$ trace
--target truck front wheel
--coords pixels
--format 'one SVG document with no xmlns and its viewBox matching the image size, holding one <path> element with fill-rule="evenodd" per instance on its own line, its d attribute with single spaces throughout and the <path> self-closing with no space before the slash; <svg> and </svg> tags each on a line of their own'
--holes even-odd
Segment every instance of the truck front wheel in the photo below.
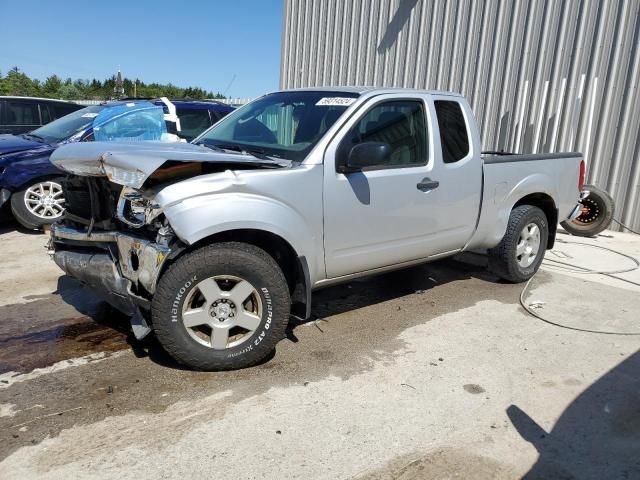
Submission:
<svg viewBox="0 0 640 480">
<path fill-rule="evenodd" d="M 534 275 L 542 262 L 547 245 L 549 228 L 545 213 L 537 207 L 529 205 L 520 205 L 512 210 L 509 219 L 506 232 L 500 244 L 489 250 L 489 270 L 503 279 L 513 283 L 518 283 L 526 281 Z"/>
<path fill-rule="evenodd" d="M 154 332 L 163 348 L 179 362 L 194 369 L 212 371 L 237 369 L 251 366 L 265 359 L 274 349 L 279 340 L 283 338 L 290 311 L 290 296 L 286 280 L 281 270 L 273 258 L 260 248 L 244 243 L 229 242 L 204 246 L 181 257 L 169 267 L 160 280 L 152 302 L 152 319 Z"/>
</svg>

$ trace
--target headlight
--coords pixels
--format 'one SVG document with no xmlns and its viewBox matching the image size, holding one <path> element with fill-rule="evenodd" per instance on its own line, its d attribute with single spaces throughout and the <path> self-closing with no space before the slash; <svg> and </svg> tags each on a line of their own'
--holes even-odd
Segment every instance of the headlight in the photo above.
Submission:
<svg viewBox="0 0 640 480">
<path fill-rule="evenodd" d="M 115 183 L 123 185 L 133 185 L 137 186 L 142 184 L 146 178 L 146 173 L 139 171 L 134 171 L 118 168 L 107 164 L 103 164 L 103 169 L 105 174 L 109 180 Z"/>
<path fill-rule="evenodd" d="M 117 207 L 117 218 L 126 224 L 134 228 L 139 228 L 150 223 L 162 213 L 162 209 L 156 203 L 149 199 L 144 197 L 140 191 L 127 187 L 123 187 L 120 196 Z"/>
</svg>

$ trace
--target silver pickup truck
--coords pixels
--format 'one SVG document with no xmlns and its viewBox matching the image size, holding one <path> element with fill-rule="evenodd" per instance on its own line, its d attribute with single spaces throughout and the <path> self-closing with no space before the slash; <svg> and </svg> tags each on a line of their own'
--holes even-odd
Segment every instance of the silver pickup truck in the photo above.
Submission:
<svg viewBox="0 0 640 480">
<path fill-rule="evenodd" d="M 490 270 L 510 282 L 527 281 L 540 266 L 546 249 L 553 248 L 557 222 L 579 214 L 578 198 L 585 173 L 580 154 L 482 155 L 478 130 L 471 109 L 463 97 L 452 93 L 399 89 L 321 88 L 277 92 L 265 95 L 232 113 L 189 144 L 141 143 L 80 143 L 59 147 L 51 157 L 55 165 L 71 174 L 65 181 L 66 215 L 51 231 L 51 253 L 56 263 L 69 275 L 89 285 L 114 306 L 132 316 L 133 331 L 139 338 L 152 330 L 166 351 L 179 361 L 195 369 L 216 370 L 248 367 L 264 359 L 282 337 L 290 316 L 310 317 L 313 290 L 359 277 L 443 258 L 467 250 L 488 250 Z"/>
</svg>

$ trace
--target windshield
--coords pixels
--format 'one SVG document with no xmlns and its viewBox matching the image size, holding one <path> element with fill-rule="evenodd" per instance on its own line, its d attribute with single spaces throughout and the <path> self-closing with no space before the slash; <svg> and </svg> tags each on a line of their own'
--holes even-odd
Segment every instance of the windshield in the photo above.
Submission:
<svg viewBox="0 0 640 480">
<path fill-rule="evenodd" d="M 49 123 L 31 132 L 35 136 L 39 137 L 47 143 L 58 143 L 66 139 L 90 126 L 97 114 L 106 107 L 99 105 L 87 107 L 76 111 Z"/>
<path fill-rule="evenodd" d="M 114 105 L 102 111 L 94 120 L 93 131 L 95 141 L 133 141 L 166 140 L 167 129 L 165 120 L 163 107 L 149 102 L 139 102 L 135 104 L 131 102 L 126 104 Z"/>
<path fill-rule="evenodd" d="M 208 146 L 234 150 L 244 150 L 253 154 L 257 153 L 299 162 L 303 160 L 324 134 L 358 96 L 357 94 L 340 92 L 307 91 L 289 92 L 269 94 L 252 102 L 226 117 L 193 142 Z"/>
</svg>

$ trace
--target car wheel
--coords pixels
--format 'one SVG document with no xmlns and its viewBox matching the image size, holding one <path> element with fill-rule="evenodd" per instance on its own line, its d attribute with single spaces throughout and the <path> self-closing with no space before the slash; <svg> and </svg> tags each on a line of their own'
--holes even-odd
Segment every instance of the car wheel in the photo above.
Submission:
<svg viewBox="0 0 640 480">
<path fill-rule="evenodd" d="M 561 226 L 569 233 L 576 236 L 589 237 L 595 236 L 605 230 L 610 225 L 614 215 L 615 204 L 611 196 L 605 191 L 592 185 L 585 185 L 583 190 L 589 191 L 589 195 L 581 201 L 582 205 L 582 211 L 580 215 L 572 220 L 561 222 Z"/>
<path fill-rule="evenodd" d="M 513 283 L 523 282 L 531 278 L 537 271 L 544 257 L 548 238 L 548 221 L 543 211 L 537 207 L 529 205 L 521 205 L 512 210 L 509 219 L 506 232 L 499 245 L 489 250 L 489 269 L 503 279 Z"/>
<path fill-rule="evenodd" d="M 25 228 L 34 230 L 40 228 L 44 225 L 53 223 L 61 218 L 65 210 L 64 203 L 65 203 L 64 194 L 59 178 L 53 178 L 51 179 L 44 179 L 27 186 L 13 193 L 11 197 L 11 209 L 14 216 L 19 223 Z"/>
<path fill-rule="evenodd" d="M 212 371 L 238 369 L 251 366 L 265 359 L 283 337 L 289 319 L 290 307 L 290 295 L 286 280 L 276 261 L 263 250 L 248 244 L 230 242 L 204 246 L 181 257 L 172 264 L 160 279 L 152 303 L 152 320 L 154 332 L 163 348 L 180 363 L 198 370 Z"/>
</svg>

